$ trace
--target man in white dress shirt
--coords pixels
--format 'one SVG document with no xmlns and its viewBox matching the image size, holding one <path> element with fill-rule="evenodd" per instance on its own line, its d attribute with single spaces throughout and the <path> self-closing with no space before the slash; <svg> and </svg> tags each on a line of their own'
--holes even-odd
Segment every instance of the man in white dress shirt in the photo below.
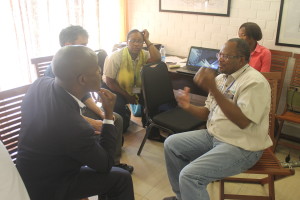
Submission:
<svg viewBox="0 0 300 200">
<path fill-rule="evenodd" d="M 1 141 L 0 142 L 0 199 L 3 200 L 30 200 L 26 189 L 17 169 L 11 159 L 10 155 L 9 155 L 7 150 Z"/>
</svg>

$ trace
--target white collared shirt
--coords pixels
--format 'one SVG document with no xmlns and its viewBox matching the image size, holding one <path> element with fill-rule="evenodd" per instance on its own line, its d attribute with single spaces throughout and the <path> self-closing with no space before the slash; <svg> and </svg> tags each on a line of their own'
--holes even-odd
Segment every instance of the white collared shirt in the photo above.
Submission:
<svg viewBox="0 0 300 200">
<path fill-rule="evenodd" d="M 219 140 L 242 148 L 246 150 L 254 151 L 266 149 L 272 145 L 272 141 L 268 134 L 269 124 L 269 116 L 271 97 L 271 92 L 269 84 L 262 74 L 247 64 L 239 70 L 229 76 L 222 74 L 216 77 L 217 86 L 223 94 L 240 108 L 243 113 L 251 122 L 245 129 L 241 129 L 235 124 L 227 118 L 221 109 L 216 103 L 214 98 L 210 93 L 205 103 L 205 107 L 209 109 L 210 113 L 208 118 L 207 125 L 208 132 Z"/>
<path fill-rule="evenodd" d="M 84 103 L 79 100 L 78 98 L 71 94 L 72 93 L 67 92 L 72 98 L 73 96 L 73 98 L 78 104 L 80 108 L 80 115 L 82 115 L 82 113 L 81 109 L 85 108 L 86 107 Z M 103 119 L 103 124 L 109 124 L 114 125 L 114 121 L 112 120 L 107 119 Z"/>
<path fill-rule="evenodd" d="M 73 96 L 73 98 L 78 104 L 80 108 L 80 112 L 81 116 L 82 114 L 81 108 L 82 109 L 86 107 L 84 103 L 79 100 L 78 98 L 71 94 L 72 93 L 67 92 L 72 98 Z"/>
</svg>

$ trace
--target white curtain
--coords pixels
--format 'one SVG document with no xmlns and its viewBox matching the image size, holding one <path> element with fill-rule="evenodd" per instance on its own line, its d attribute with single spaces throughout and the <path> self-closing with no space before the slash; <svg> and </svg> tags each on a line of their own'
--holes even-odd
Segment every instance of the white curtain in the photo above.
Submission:
<svg viewBox="0 0 300 200">
<path fill-rule="evenodd" d="M 2 43 L 2 47 L 0 51 L 1 58 L 0 73 L 0 91 L 16 87 L 33 82 L 36 78 L 36 73 L 34 68 L 30 62 L 30 58 L 52 55 L 60 48 L 58 36 L 60 31 L 64 28 L 70 25 L 80 25 L 88 31 L 90 37 L 88 47 L 96 50 L 101 48 L 106 50 L 109 54 L 114 43 L 121 42 L 124 38 L 125 26 L 124 20 L 126 15 L 125 9 L 126 0 L 0 0 L 0 23 L 1 27 L 0 36 Z"/>
</svg>

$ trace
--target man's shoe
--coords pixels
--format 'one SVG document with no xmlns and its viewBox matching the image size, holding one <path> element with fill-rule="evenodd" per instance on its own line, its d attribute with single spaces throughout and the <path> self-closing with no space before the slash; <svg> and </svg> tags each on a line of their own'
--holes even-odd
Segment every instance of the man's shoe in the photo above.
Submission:
<svg viewBox="0 0 300 200">
<path fill-rule="evenodd" d="M 126 163 L 121 163 L 119 164 L 114 166 L 117 167 L 118 167 L 123 169 L 131 173 L 133 172 L 134 168 L 133 166 L 125 164 Z"/>
<path fill-rule="evenodd" d="M 162 200 L 176 200 L 178 199 L 174 196 L 170 197 L 166 197 Z"/>
<path fill-rule="evenodd" d="M 151 130 L 150 134 L 148 135 L 148 139 L 151 140 L 157 141 L 158 142 L 162 142 L 162 143 L 164 142 L 166 138 L 160 135 L 160 131 L 157 127 L 153 127 Z"/>
<path fill-rule="evenodd" d="M 150 135 L 149 134 L 148 139 L 151 140 L 159 142 L 164 143 L 164 142 L 166 138 L 160 135 L 153 137 L 155 136 Z"/>
</svg>

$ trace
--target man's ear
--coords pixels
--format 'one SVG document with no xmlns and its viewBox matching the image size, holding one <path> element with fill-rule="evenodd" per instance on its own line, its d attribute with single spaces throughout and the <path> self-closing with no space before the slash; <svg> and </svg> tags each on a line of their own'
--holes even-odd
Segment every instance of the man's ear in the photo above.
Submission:
<svg viewBox="0 0 300 200">
<path fill-rule="evenodd" d="M 85 85 L 86 83 L 86 77 L 82 74 L 80 74 L 77 78 L 79 84 L 81 85 Z"/>
<path fill-rule="evenodd" d="M 240 62 L 242 66 L 246 65 L 244 64 L 249 62 L 246 62 L 246 59 L 243 55 L 243 57 L 240 57 Z"/>
</svg>

